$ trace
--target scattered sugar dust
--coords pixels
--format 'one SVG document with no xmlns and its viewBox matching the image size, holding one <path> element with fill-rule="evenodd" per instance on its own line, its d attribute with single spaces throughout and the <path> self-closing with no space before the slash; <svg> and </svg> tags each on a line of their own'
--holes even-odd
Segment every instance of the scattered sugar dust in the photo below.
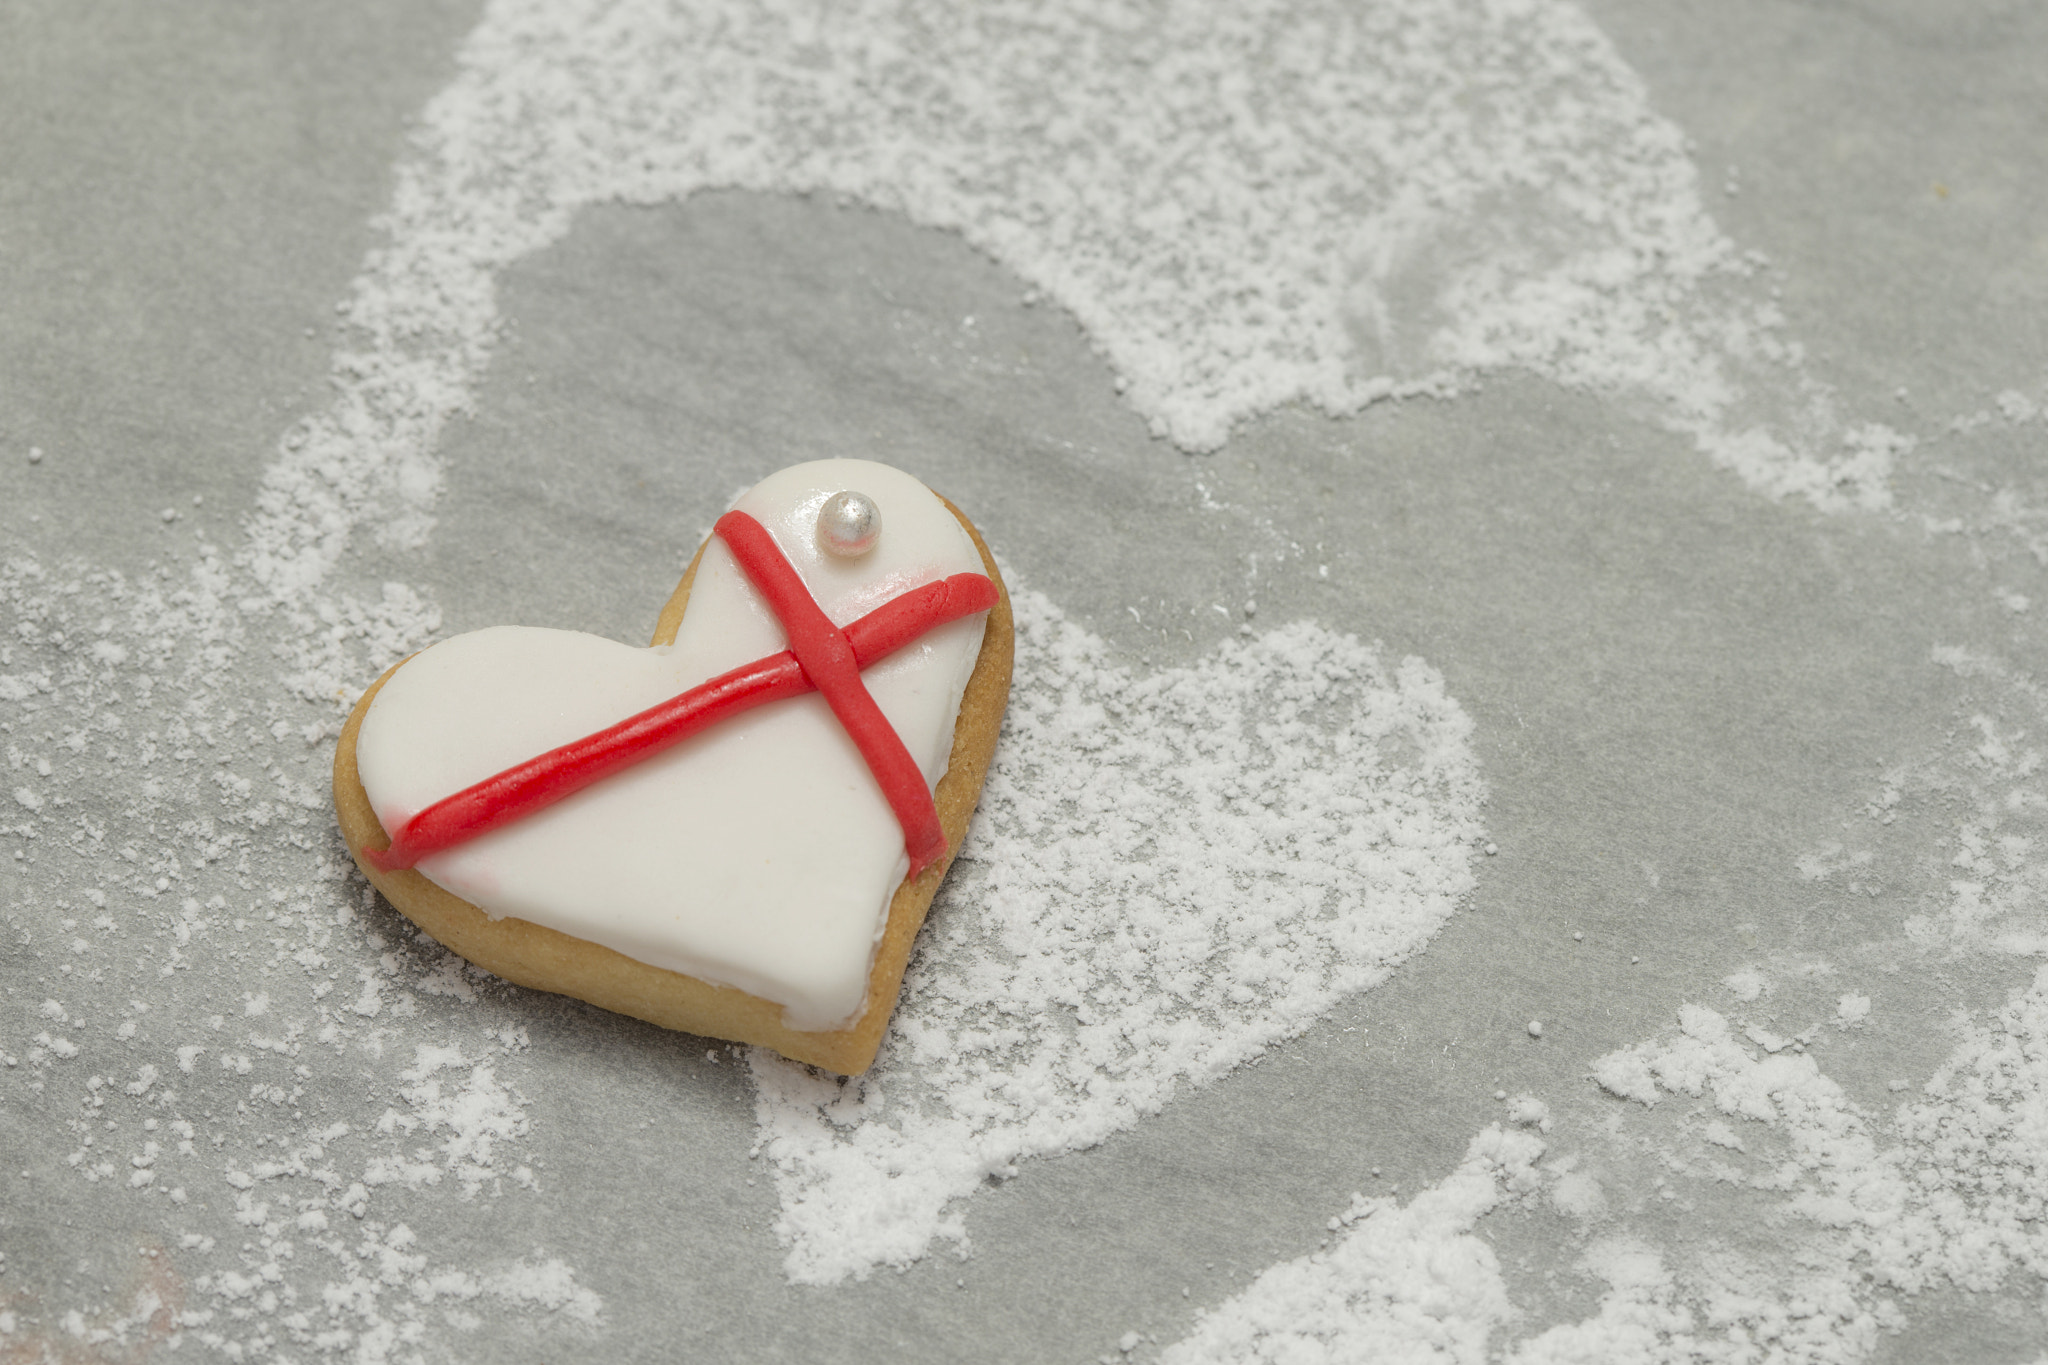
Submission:
<svg viewBox="0 0 2048 1365">
<path fill-rule="evenodd" d="M 844 1083 L 755 1050 L 761 1144 L 776 1168 L 787 1273 L 798 1283 L 826 1283 L 919 1259 L 939 1236 L 966 1245 L 963 1201 L 1026 1158 L 1088 1147 L 1160 1110 L 1182 1085 L 1203 1085 L 1309 1026 L 1344 996 L 1369 988 L 1426 944 L 1472 886 L 1483 788 L 1469 744 L 1471 725 L 1431 668 L 1412 657 L 1390 670 L 1358 642 L 1304 622 L 1223 646 L 1196 666 L 1138 675 L 1109 661 L 1107 648 L 1034 591 L 1016 591 L 1017 679 L 998 764 L 987 783 L 969 844 L 927 926 L 881 1058 L 866 1076 Z"/>
<path fill-rule="evenodd" d="M 1919 908 L 1853 961 L 1744 965 L 1717 984 L 1721 1002 L 1680 1005 L 1671 1031 L 1592 1059 L 1587 1080 L 1615 1107 L 1571 1106 L 1579 1126 L 1555 1128 L 1542 1101 L 1517 1101 L 1508 1111 L 1526 1130 L 1521 1164 L 1499 1162 L 1500 1128 L 1482 1130 L 1465 1165 L 1405 1204 L 1359 1197 L 1332 1222 L 1333 1247 L 1270 1268 L 1247 1290 L 1210 1309 L 1159 1358 L 1181 1364 L 1305 1358 L 1436 1358 L 1532 1365 L 1642 1361 L 1662 1365 L 1766 1359 L 1806 1365 L 1859 1365 L 1915 1323 L 1917 1296 L 1939 1289 L 2005 1297 L 2016 1332 L 2048 1337 L 2048 1319 L 2025 1316 L 2048 1277 L 2048 1185 L 2041 1142 L 2048 1128 L 2048 930 L 2041 891 L 2048 882 L 2048 776 L 2032 735 L 2048 720 L 2048 697 L 2027 673 L 1985 650 L 1939 647 L 1928 661 L 1967 687 L 1955 730 L 1927 755 L 1888 768 L 1838 840 L 1798 858 L 1795 876 L 1858 897 L 1887 880 L 1923 887 Z M 1876 1083 L 1857 1065 L 1847 1080 L 1829 1072 L 1831 1048 L 1921 998 L 1915 980 L 1957 964 L 1992 964 L 2026 972 L 1999 1005 L 1955 1012 L 1929 1068 Z M 1576 1319 L 1520 1300 L 1494 1249 L 1490 1219 L 1513 1207 L 1552 1215 L 1574 1273 L 1601 1286 L 1596 1310 Z"/>
<path fill-rule="evenodd" d="M 1463 1163 L 1445 1179 L 1406 1202 L 1355 1195 L 1347 1208 L 1329 1221 L 1340 1236 L 1334 1246 L 1266 1270 L 1245 1291 L 1203 1317 L 1192 1332 L 1159 1357 L 1170 1365 L 1337 1360 L 1485 1362 L 1492 1334 L 1515 1315 L 1493 1249 L 1473 1231 L 1478 1220 L 1502 1203 L 1539 1187 L 1543 1141 L 1532 1132 L 1495 1124 L 1475 1135 Z"/>
<path fill-rule="evenodd" d="M 598 1320 L 600 1300 L 544 1249 L 484 1266 L 451 1261 L 428 1231 L 451 1200 L 492 1201 L 538 1183 L 523 1154 L 529 1127 L 517 1082 L 525 1032 L 479 996 L 485 980 L 430 943 L 388 938 L 333 836 L 326 770 L 341 704 L 370 670 L 428 636 L 435 616 L 396 587 L 372 603 L 302 597 L 289 605 L 260 597 L 242 567 L 203 545 L 185 578 L 163 569 L 138 579 L 13 559 L 0 569 L 0 768 L 6 771 L 0 913 L 15 954 L 0 1042 L 14 1274 L 0 1288 L 0 1351 L 22 1356 L 193 1344 L 234 1360 L 340 1352 L 361 1363 L 412 1359 L 428 1331 L 475 1330 L 481 1304 L 584 1326 Z M 102 1235 L 108 1227 L 146 1228 L 134 1248 Z M 140 1281 L 106 1258 L 126 1252 L 148 1266 Z"/>
<path fill-rule="evenodd" d="M 1909 1323 L 1915 1294 L 1940 1286 L 1991 1294 L 2048 1271 L 2047 1190 L 2039 1176 L 2048 1064 L 2048 966 L 2000 1008 L 1968 1023 L 1950 1057 L 1888 1115 L 1855 1103 L 1808 1052 L 1793 1052 L 1705 1006 L 1686 1006 L 1675 1033 L 1597 1059 L 1594 1077 L 1615 1098 L 1677 1110 L 1652 1130 L 1633 1120 L 1578 1137 L 1579 1154 L 1545 1162 L 1548 1140 L 1492 1125 L 1476 1136 L 1465 1164 L 1406 1203 L 1358 1196 L 1331 1223 L 1335 1245 L 1267 1269 L 1248 1289 L 1202 1314 L 1191 1332 L 1158 1357 L 1175 1365 L 1309 1359 L 1418 1359 L 1539 1365 L 1780 1361 L 1798 1365 L 1856 1365 Z M 1577 1227 L 1575 1271 L 1604 1285 L 1596 1311 L 1577 1321 L 1534 1322 L 1512 1293 L 1483 1220 L 1515 1205 L 1548 1209 Z M 1601 1176 L 1647 1184 L 1650 1204 L 1683 1208 L 1682 1227 L 1615 1204 Z"/>
</svg>

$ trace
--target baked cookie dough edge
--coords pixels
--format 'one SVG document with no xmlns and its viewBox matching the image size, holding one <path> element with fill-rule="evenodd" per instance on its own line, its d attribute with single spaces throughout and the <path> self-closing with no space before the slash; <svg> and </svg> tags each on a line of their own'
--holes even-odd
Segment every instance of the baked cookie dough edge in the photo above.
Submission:
<svg viewBox="0 0 2048 1365">
<path fill-rule="evenodd" d="M 389 848 L 390 838 L 375 816 L 357 770 L 355 742 L 376 693 L 405 661 L 393 666 L 355 704 L 337 744 L 332 781 L 339 826 L 360 870 L 394 907 L 436 941 L 485 970 L 524 987 L 566 995 L 678 1031 L 769 1047 L 787 1057 L 847 1076 L 871 1066 L 893 1012 L 916 935 L 965 835 L 993 758 L 1009 693 L 1014 657 L 1014 622 L 1007 587 L 979 530 L 949 500 L 939 498 L 969 534 L 999 595 L 986 619 L 983 642 L 959 709 L 949 766 L 933 795 L 948 847 L 944 859 L 896 889 L 873 959 L 862 1013 L 844 1029 L 804 1033 L 782 1023 L 783 1006 L 739 989 L 643 963 L 601 945 L 516 918 L 495 918 L 411 869 L 385 873 L 363 862 L 362 851 Z M 652 645 L 671 644 L 678 630 L 703 551 L 701 547 L 657 620 Z"/>
</svg>

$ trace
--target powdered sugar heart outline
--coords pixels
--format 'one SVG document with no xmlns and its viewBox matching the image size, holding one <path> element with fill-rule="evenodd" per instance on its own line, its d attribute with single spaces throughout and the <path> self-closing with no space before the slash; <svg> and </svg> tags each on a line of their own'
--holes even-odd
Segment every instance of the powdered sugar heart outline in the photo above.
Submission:
<svg viewBox="0 0 2048 1365">
<path fill-rule="evenodd" d="M 400 162 L 384 235 L 341 311 L 354 336 L 335 361 L 342 400 L 288 435 L 251 528 L 250 568 L 268 589 L 288 596 L 317 586 L 365 523 L 388 545 L 422 544 L 442 478 L 435 452 L 444 422 L 470 406 L 498 330 L 497 274 L 564 236 L 584 206 L 671 203 L 711 188 L 836 195 L 958 233 L 1076 316 L 1154 430 L 1193 448 L 1219 446 L 1234 425 L 1295 400 L 1341 415 L 1402 392 L 1444 393 L 1510 365 L 1644 407 L 1760 492 L 1836 507 L 1881 505 L 1898 433 L 1836 416 L 1747 258 L 1705 212 L 1683 132 L 1654 113 L 1639 80 L 1588 16 L 1565 1 L 1439 7 L 1287 0 L 1276 13 L 1218 16 L 1197 5 L 1126 27 L 986 8 L 965 24 L 936 3 L 882 0 L 837 25 L 742 5 L 706 13 L 656 0 L 497 0 L 461 47 L 458 76 L 423 109 L 415 153 Z M 1174 151 L 1105 173 L 1098 161 L 1141 146 Z M 1068 113 L 1048 127 L 1048 91 Z"/>
</svg>

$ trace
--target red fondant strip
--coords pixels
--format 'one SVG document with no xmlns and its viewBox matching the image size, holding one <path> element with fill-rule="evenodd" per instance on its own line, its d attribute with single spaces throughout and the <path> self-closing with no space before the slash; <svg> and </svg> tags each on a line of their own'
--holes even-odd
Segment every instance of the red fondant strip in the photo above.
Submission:
<svg viewBox="0 0 2048 1365">
<path fill-rule="evenodd" d="M 724 674 L 626 720 L 509 768 L 427 807 L 401 827 L 388 850 L 363 850 L 364 859 L 386 872 L 411 867 L 422 859 L 527 817 L 714 724 L 760 704 L 812 691 L 793 654 L 785 651 Z"/>
<path fill-rule="evenodd" d="M 817 684 L 794 647 L 734 669 L 608 728 L 510 768 L 429 806 L 401 827 L 388 850 L 363 850 L 364 859 L 384 871 L 398 870 L 532 814 L 716 724 L 765 703 L 811 692 Z M 774 564 L 787 574 L 776 590 L 786 598 L 790 584 L 851 654 L 853 686 L 868 697 L 857 673 L 941 625 L 993 607 L 998 599 L 993 582 L 981 574 L 960 574 L 907 592 L 848 625 L 843 632 L 831 627 L 764 530 L 744 513 L 730 513 L 717 528 L 796 643 L 796 636 L 777 601 L 761 583 L 748 559 L 761 562 L 761 541 L 773 562 L 764 572 L 775 577 Z M 905 830 L 913 877 L 944 852 L 942 831 L 934 847 L 925 825 L 919 822 L 920 842 L 913 846 L 913 828 L 877 768 L 876 776 Z M 868 709 L 907 764 L 935 831 L 936 814 L 921 774 L 869 696 Z M 743 553 L 725 531 L 734 517 L 741 538 L 750 525 L 761 539 Z M 856 734 L 855 743 L 867 759 L 869 751 Z"/>
<path fill-rule="evenodd" d="M 861 754 L 901 826 L 913 877 L 945 854 L 945 839 L 929 788 L 917 764 L 860 679 L 860 666 L 848 636 L 831 623 L 764 527 L 748 514 L 735 510 L 724 515 L 714 528 L 782 625 L 803 672 L 822 695 Z"/>
<path fill-rule="evenodd" d="M 998 599 L 993 581 L 981 574 L 963 573 L 908 591 L 846 626 L 845 633 L 853 647 L 856 661 L 863 670 L 939 626 L 994 607 Z"/>
</svg>

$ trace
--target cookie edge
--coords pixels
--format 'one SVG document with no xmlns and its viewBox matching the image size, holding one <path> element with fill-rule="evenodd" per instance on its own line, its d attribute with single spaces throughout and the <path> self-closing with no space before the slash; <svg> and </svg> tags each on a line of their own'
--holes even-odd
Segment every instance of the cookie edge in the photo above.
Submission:
<svg viewBox="0 0 2048 1365">
<path fill-rule="evenodd" d="M 916 936 L 963 840 L 992 762 L 1010 689 L 1014 655 L 1014 622 L 1008 588 L 978 528 L 950 501 L 934 493 L 968 533 L 999 596 L 985 621 L 983 641 L 957 713 L 949 766 L 933 794 L 946 842 L 945 858 L 897 886 L 873 960 L 862 1013 L 841 1030 L 806 1032 L 782 1024 L 784 1006 L 742 990 L 647 964 L 599 944 L 512 917 L 493 919 L 479 908 L 412 869 L 384 872 L 364 862 L 363 848 L 386 849 L 391 841 L 373 811 L 356 765 L 356 738 L 375 694 L 406 661 L 393 665 L 357 701 L 336 744 L 333 778 L 334 803 L 343 836 L 362 873 L 398 911 L 443 946 L 499 977 L 528 988 L 561 994 L 678 1031 L 767 1047 L 796 1061 L 845 1075 L 860 1074 L 872 1064 L 895 1007 Z M 651 645 L 674 642 L 704 549 L 702 545 L 658 617 Z"/>
</svg>

